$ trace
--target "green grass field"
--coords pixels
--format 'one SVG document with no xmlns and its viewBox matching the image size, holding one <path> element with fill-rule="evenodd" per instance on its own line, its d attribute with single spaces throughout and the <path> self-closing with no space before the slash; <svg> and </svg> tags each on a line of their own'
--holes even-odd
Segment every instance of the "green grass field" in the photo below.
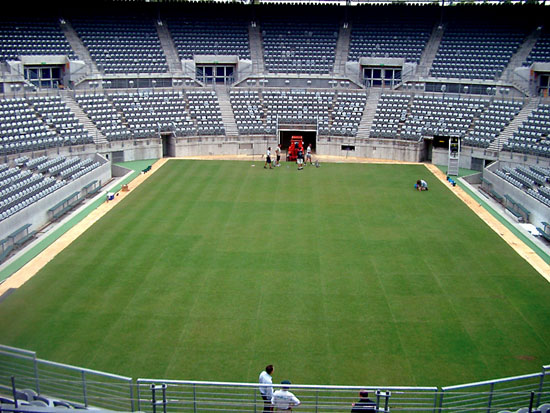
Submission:
<svg viewBox="0 0 550 413">
<path fill-rule="evenodd" d="M 328 164 L 298 172 L 293 165 L 265 171 L 259 162 L 253 169 L 248 162 L 170 161 L 54 260 L 34 278 L 0 304 L 0 343 L 38 351 L 38 357 L 134 377 L 256 382 L 259 373 L 268 362 L 275 365 L 274 380 L 291 379 L 294 383 L 360 385 L 447 385 L 540 371 L 541 365 L 550 363 L 550 285 L 421 165 Z M 430 192 L 415 192 L 412 184 L 421 176 L 429 182 Z"/>
</svg>

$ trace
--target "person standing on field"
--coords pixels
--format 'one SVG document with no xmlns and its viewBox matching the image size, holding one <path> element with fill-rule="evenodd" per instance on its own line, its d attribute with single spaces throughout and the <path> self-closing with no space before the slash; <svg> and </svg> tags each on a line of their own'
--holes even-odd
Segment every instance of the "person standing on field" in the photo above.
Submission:
<svg viewBox="0 0 550 413">
<path fill-rule="evenodd" d="M 276 154 L 276 162 L 275 166 L 280 167 L 281 151 L 281 144 L 278 144 L 278 145 L 275 150 Z"/>
<path fill-rule="evenodd" d="M 312 151 L 311 144 L 309 144 L 306 150 L 306 162 L 305 160 L 306 166 L 308 161 L 309 160 L 311 166 L 312 164 Z"/>
<path fill-rule="evenodd" d="M 269 164 L 269 169 L 272 169 L 271 154 L 271 147 L 268 147 L 267 151 L 266 152 L 266 160 L 264 165 L 264 169 L 267 169 L 267 165 Z"/>
</svg>

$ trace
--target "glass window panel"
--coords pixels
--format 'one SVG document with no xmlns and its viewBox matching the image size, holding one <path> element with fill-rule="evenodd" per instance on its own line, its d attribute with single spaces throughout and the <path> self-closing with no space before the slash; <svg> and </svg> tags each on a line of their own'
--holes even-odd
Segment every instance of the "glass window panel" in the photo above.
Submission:
<svg viewBox="0 0 550 413">
<path fill-rule="evenodd" d="M 401 79 L 401 70 L 395 70 L 394 73 L 394 79 Z"/>
<path fill-rule="evenodd" d="M 38 69 L 36 68 L 31 68 L 30 70 L 29 68 L 30 79 L 38 79 Z"/>
<path fill-rule="evenodd" d="M 44 79 L 50 79 L 51 77 L 51 72 L 50 68 L 42 68 L 41 71 L 41 78 Z"/>
<path fill-rule="evenodd" d="M 59 79 L 60 77 L 60 69 L 58 68 L 52 68 L 52 78 L 55 79 Z"/>
<path fill-rule="evenodd" d="M 393 70 L 387 69 L 385 70 L 384 71 L 384 78 L 387 79 L 392 79 L 393 75 Z"/>
<path fill-rule="evenodd" d="M 213 67 L 206 67 L 204 68 L 205 74 L 205 75 L 211 77 L 213 74 Z"/>
<path fill-rule="evenodd" d="M 225 75 L 225 67 L 223 66 L 219 66 L 217 67 L 216 68 L 216 76 L 221 77 L 219 76 L 224 77 Z"/>
<path fill-rule="evenodd" d="M 376 79 L 380 79 L 381 77 L 381 69 L 373 69 L 372 71 L 373 75 L 371 76 Z"/>
</svg>

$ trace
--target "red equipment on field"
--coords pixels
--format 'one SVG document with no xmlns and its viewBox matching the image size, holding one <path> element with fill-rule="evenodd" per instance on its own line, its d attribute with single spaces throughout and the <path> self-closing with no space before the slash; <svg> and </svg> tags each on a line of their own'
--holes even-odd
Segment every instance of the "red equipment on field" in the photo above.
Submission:
<svg viewBox="0 0 550 413">
<path fill-rule="evenodd" d="M 287 161 L 296 161 L 298 152 L 300 150 L 304 152 L 302 136 L 292 136 L 291 139 L 290 145 L 288 149 L 287 156 Z"/>
</svg>

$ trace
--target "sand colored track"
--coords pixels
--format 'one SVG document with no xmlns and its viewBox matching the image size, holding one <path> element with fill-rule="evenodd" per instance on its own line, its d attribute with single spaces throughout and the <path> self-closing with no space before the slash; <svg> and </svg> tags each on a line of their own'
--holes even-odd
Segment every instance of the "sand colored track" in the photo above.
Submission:
<svg viewBox="0 0 550 413">
<path fill-rule="evenodd" d="M 129 183 L 129 192 L 120 191 L 114 199 L 103 203 L 80 222 L 69 230 L 38 255 L 0 285 L 0 297 L 9 290 L 18 288 L 31 278 L 60 252 L 70 244 L 127 196 L 130 192 L 158 170 L 169 159 L 161 159 L 154 163 L 150 172 L 145 174 L 141 174 Z M 521 241 L 508 229 L 458 186 L 448 188 L 470 208 L 500 236 L 521 256 L 528 262 L 546 279 L 550 282 L 550 266 L 543 261 L 539 256 Z M 335 156 L 319 156 L 315 158 L 322 162 L 400 164 L 417 164 L 410 162 L 390 161 L 375 159 L 350 157 L 346 158 Z M 264 162 L 259 154 L 255 157 L 234 155 L 236 156 L 207 156 L 187 157 L 183 159 L 211 160 L 242 160 Z M 436 177 L 448 186 L 445 174 L 434 165 L 426 164 L 427 169 Z"/>
</svg>

